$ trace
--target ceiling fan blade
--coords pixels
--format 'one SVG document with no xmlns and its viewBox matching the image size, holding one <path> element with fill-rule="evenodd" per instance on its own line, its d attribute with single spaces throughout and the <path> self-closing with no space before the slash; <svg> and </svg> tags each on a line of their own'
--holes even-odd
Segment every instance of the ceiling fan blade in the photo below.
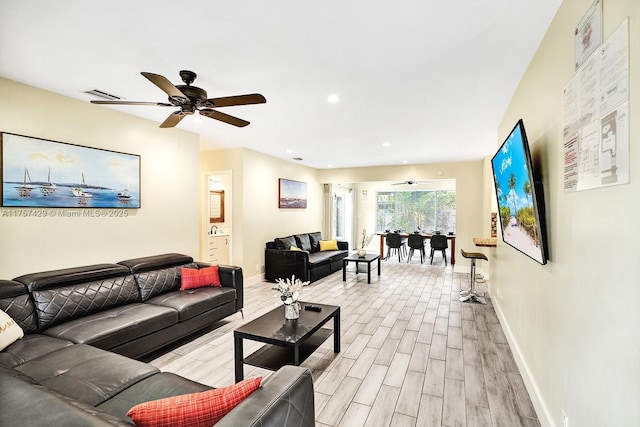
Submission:
<svg viewBox="0 0 640 427">
<path fill-rule="evenodd" d="M 244 120 L 221 112 L 215 110 L 209 109 L 200 110 L 200 114 L 204 116 L 224 122 L 238 127 L 242 127 L 246 126 L 250 124 L 250 122 Z"/>
<path fill-rule="evenodd" d="M 180 111 L 176 111 L 172 113 L 167 117 L 167 119 L 158 127 L 163 128 L 169 128 L 174 127 L 187 115 Z"/>
<path fill-rule="evenodd" d="M 110 105 L 131 105 L 154 106 L 166 106 L 173 107 L 173 104 L 158 102 L 147 102 L 125 101 L 108 101 L 96 100 L 92 100 L 89 102 L 93 104 Z"/>
<path fill-rule="evenodd" d="M 157 74 L 146 72 L 141 72 L 141 74 L 158 87 L 166 93 L 172 98 L 182 98 L 188 100 L 185 94 L 182 92 L 167 79 L 163 76 Z"/>
<path fill-rule="evenodd" d="M 255 104 L 266 103 L 266 100 L 264 96 L 260 94 L 246 94 L 248 95 L 243 95 L 224 97 L 215 98 L 207 99 L 207 105 L 213 108 L 220 107 Z"/>
</svg>

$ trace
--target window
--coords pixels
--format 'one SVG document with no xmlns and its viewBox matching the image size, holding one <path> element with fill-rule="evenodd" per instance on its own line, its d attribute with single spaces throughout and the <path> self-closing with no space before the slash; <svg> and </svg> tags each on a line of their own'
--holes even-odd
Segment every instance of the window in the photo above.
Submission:
<svg viewBox="0 0 640 427">
<path fill-rule="evenodd" d="M 445 191 L 386 191 L 377 193 L 377 231 L 393 230 L 412 231 L 432 231 L 455 232 L 456 224 L 456 191 Z"/>
</svg>

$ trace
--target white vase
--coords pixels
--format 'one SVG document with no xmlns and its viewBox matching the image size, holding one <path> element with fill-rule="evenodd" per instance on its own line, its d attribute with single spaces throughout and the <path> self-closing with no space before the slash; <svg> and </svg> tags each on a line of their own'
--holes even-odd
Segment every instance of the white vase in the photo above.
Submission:
<svg viewBox="0 0 640 427">
<path fill-rule="evenodd" d="M 300 310 L 300 304 L 296 302 L 295 302 L 291 304 L 284 304 L 285 310 L 285 318 L 291 320 L 297 319 L 299 318 Z"/>
<path fill-rule="evenodd" d="M 363 258 L 367 255 L 367 251 L 363 248 L 361 248 L 357 251 L 357 255 L 362 258 Z"/>
</svg>

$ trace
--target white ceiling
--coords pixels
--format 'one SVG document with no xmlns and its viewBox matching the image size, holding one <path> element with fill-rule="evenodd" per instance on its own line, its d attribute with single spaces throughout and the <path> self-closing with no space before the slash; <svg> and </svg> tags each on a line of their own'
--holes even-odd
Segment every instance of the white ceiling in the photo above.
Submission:
<svg viewBox="0 0 640 427">
<path fill-rule="evenodd" d="M 220 110 L 252 122 L 243 129 L 203 117 L 200 124 L 193 115 L 184 119 L 178 127 L 202 134 L 201 150 L 242 146 L 283 159 L 302 158 L 301 164 L 317 168 L 424 163 L 473 160 L 492 154 L 496 148 L 496 129 L 522 75 L 562 0 L 431 0 L 369 1 L 239 0 L 231 1 L 209 0 L 174 1 L 128 0 L 91 1 L 81 0 L 0 0 L 0 73 L 3 77 L 82 100 L 96 99 L 82 92 L 95 88 L 135 101 L 167 101 L 164 93 L 140 75 L 141 70 L 163 75 L 175 84 L 182 83 L 177 72 L 186 68 L 199 74 L 194 84 L 207 90 L 209 98 L 258 92 L 267 97 L 267 104 L 224 108 Z M 161 123 L 173 109 L 147 106 L 109 107 L 95 105 L 91 108 L 113 108 Z M 335 105 L 326 101 L 329 94 L 337 94 L 341 101 Z"/>
</svg>

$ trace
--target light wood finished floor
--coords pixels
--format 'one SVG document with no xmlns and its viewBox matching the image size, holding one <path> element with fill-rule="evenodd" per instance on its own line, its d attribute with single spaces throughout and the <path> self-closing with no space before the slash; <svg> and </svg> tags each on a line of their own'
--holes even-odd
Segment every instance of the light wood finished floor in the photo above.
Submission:
<svg viewBox="0 0 640 427">
<path fill-rule="evenodd" d="M 468 287 L 469 274 L 453 273 L 450 266 L 421 264 L 414 258 L 411 264 L 389 260 L 382 263 L 382 275 L 379 279 L 376 271 L 372 272 L 372 283 L 368 286 L 365 273 L 355 274 L 353 267 L 343 283 L 341 271 L 304 288 L 302 300 L 341 306 L 341 353 L 333 354 L 333 339 L 329 339 L 302 365 L 311 369 L 314 375 L 316 426 L 536 426 L 540 425 L 504 334 L 490 301 L 486 306 L 458 302 L 458 291 Z M 215 329 L 151 361 L 157 367 L 215 387 L 233 384 L 233 329 L 280 304 L 270 284 L 265 282 L 245 288 L 245 320 L 238 313 L 217 324 Z M 269 371 L 245 365 L 245 377 L 258 374 L 269 375 Z M 245 356 L 259 348 L 260 344 L 245 340 Z"/>
</svg>

